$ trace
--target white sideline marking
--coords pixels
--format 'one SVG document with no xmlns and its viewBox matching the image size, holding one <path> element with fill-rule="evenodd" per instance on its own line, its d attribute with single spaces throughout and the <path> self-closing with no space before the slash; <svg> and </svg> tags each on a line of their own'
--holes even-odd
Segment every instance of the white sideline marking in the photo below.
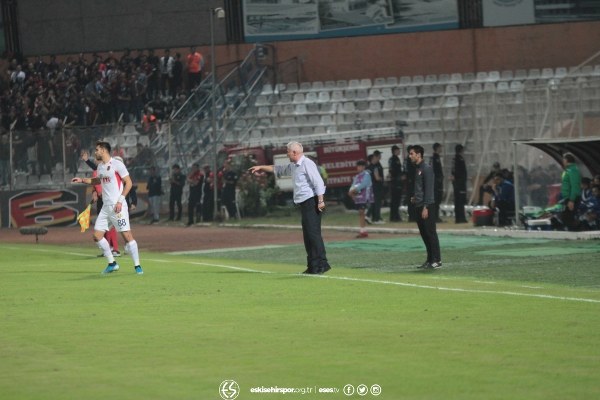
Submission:
<svg viewBox="0 0 600 400">
<path fill-rule="evenodd" d="M 181 251 L 166 253 L 172 255 L 194 255 L 216 253 L 220 253 L 236 251 L 258 250 L 269 249 L 274 249 L 278 248 L 287 247 L 290 245 L 264 245 L 260 246 L 237 247 L 231 248 L 211 249 L 203 250 Z"/>
<path fill-rule="evenodd" d="M 600 300 L 595 299 L 559 296 L 530 293 L 524 293 L 509 291 L 500 291 L 473 289 L 455 288 L 438 286 L 424 285 L 393 281 L 345 277 L 341 276 L 321 275 L 316 276 L 308 275 L 305 277 L 328 279 L 346 281 L 381 284 L 424 289 L 430 289 L 454 292 L 471 293 L 496 294 L 505 295 L 537 298 L 555 300 L 571 301 L 593 303 L 600 303 Z M 264 274 L 279 274 L 275 272 L 259 270 L 220 264 L 208 263 L 189 261 L 178 261 L 158 259 L 147 259 L 150 261 L 164 263 L 173 263 L 197 265 L 229 269 Z M 41 249 L 35 249 L 35 251 L 52 252 L 57 252 L 57 251 Z M 89 254 L 73 253 L 65 253 L 69 254 L 89 256 Z M 299 274 L 280 274 L 291 276 L 306 276 Z"/>
<path fill-rule="evenodd" d="M 528 297 L 557 300 L 572 301 L 594 303 L 600 303 L 600 300 L 595 299 L 559 296 L 530 293 L 524 293 L 508 291 L 500 291 L 473 289 L 455 288 L 438 286 L 424 285 L 393 281 L 345 277 L 340 276 L 322 275 L 315 276 L 313 275 L 306 275 L 308 277 L 357 282 L 383 284 L 424 289 L 430 289 L 455 292 L 472 293 L 497 294 L 504 295 Z M 246 271 L 251 272 L 269 274 L 277 274 L 276 272 L 251 269 L 219 264 L 183 261 L 182 263 L 215 267 Z M 305 276 L 300 274 L 283 274 L 281 275 L 301 276 Z M 150 260 L 153 261 L 160 261 L 158 260 Z"/>
</svg>

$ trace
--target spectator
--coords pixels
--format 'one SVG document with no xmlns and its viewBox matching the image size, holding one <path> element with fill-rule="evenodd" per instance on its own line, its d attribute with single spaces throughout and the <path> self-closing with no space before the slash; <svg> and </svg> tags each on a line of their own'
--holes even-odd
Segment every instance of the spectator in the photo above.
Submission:
<svg viewBox="0 0 600 400">
<path fill-rule="evenodd" d="M 130 123 L 130 113 L 132 97 L 131 92 L 131 86 L 129 81 L 123 78 L 119 78 L 118 84 L 117 101 L 117 113 L 120 119 L 121 115 L 124 123 Z"/>
<path fill-rule="evenodd" d="M 157 174 L 157 170 L 155 166 L 151 166 L 149 170 L 150 175 L 149 176 L 147 185 L 148 193 L 149 204 L 149 208 L 148 212 L 151 217 L 150 223 L 152 224 L 159 221 L 160 217 L 161 197 L 163 193 L 162 188 L 162 181 L 161 177 Z"/>
<path fill-rule="evenodd" d="M 27 152 L 27 169 L 29 175 L 39 175 L 38 162 L 38 139 L 36 134 L 32 131 L 28 131 L 26 135 L 25 140 Z"/>
<path fill-rule="evenodd" d="M 202 191 L 202 217 L 204 222 L 212 221 L 214 212 L 214 201 L 215 179 L 214 174 L 208 164 L 203 166 L 204 179 Z"/>
<path fill-rule="evenodd" d="M 78 173 L 78 160 L 80 152 L 80 142 L 77 136 L 73 130 L 69 130 L 66 136 L 65 146 L 66 166 L 70 173 L 74 176 Z"/>
<path fill-rule="evenodd" d="M 226 207 L 229 218 L 238 218 L 236 204 L 236 188 L 237 182 L 239 178 L 237 172 L 232 169 L 230 161 L 225 161 L 222 172 L 223 186 L 221 200 L 222 198 L 222 204 Z"/>
<path fill-rule="evenodd" d="M 174 164 L 172 168 L 172 172 L 170 178 L 170 187 L 169 210 L 169 222 L 174 220 L 180 221 L 182 214 L 182 197 L 183 189 L 185 185 L 186 179 L 185 175 L 181 171 L 179 164 Z M 177 216 L 175 220 L 175 206 L 177 206 Z"/>
<path fill-rule="evenodd" d="M 453 161 L 453 165 L 451 179 L 453 183 L 454 197 L 454 201 L 455 223 L 467 223 L 465 212 L 467 183 L 467 173 L 466 164 L 463 155 L 465 147 L 459 144 L 455 146 L 455 156 Z"/>
<path fill-rule="evenodd" d="M 366 209 L 374 202 L 373 187 L 370 173 L 366 169 L 367 163 L 363 160 L 359 160 L 356 164 L 358 173 L 354 176 L 352 184 L 349 190 L 348 195 L 352 198 L 359 213 L 359 233 L 356 238 L 365 238 L 369 236 L 366 230 L 366 221 L 365 217 Z"/>
<path fill-rule="evenodd" d="M 201 53 L 197 51 L 195 47 L 191 47 L 190 52 L 187 57 L 188 84 L 188 91 L 192 91 L 196 86 L 200 84 L 201 78 L 202 69 L 204 65 L 204 61 L 203 57 Z"/>
<path fill-rule="evenodd" d="M 175 99 L 182 87 L 183 83 L 183 64 L 181 60 L 181 54 L 177 52 L 175 55 L 175 57 L 172 69 L 172 75 L 170 83 L 170 92 L 171 98 Z"/>
<path fill-rule="evenodd" d="M 154 50 L 150 49 L 148 52 L 148 56 L 146 60 L 147 89 L 148 97 L 150 99 L 154 98 L 158 94 L 160 74 L 159 65 L 160 61 L 158 57 L 154 54 Z"/>
<path fill-rule="evenodd" d="M 160 76 L 160 90 L 163 97 L 167 96 L 169 92 L 169 88 L 172 92 L 172 88 L 169 87 L 173 76 L 173 67 L 175 60 L 170 54 L 170 50 L 165 48 L 164 56 L 160 58 L 159 68 Z"/>
<path fill-rule="evenodd" d="M 191 226 L 194 222 L 195 218 L 198 223 L 201 206 L 202 191 L 204 180 L 204 176 L 200 170 L 198 163 L 194 163 L 190 172 L 187 177 L 187 181 L 189 186 L 188 209 L 188 221 L 187 226 Z"/>
</svg>

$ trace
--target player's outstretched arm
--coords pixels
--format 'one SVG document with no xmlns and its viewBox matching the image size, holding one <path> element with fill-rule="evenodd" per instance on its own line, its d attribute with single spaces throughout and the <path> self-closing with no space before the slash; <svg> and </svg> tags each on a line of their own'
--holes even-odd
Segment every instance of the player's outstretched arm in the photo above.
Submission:
<svg viewBox="0 0 600 400">
<path fill-rule="evenodd" d="M 71 183 L 79 183 L 91 185 L 97 185 L 101 183 L 100 178 L 96 177 L 92 178 L 86 178 L 74 177 L 71 181 Z"/>
</svg>

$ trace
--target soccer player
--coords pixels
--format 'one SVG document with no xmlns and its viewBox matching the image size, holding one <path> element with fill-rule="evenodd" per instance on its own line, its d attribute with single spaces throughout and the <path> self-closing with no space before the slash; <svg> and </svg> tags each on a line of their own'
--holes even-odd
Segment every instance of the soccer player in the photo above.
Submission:
<svg viewBox="0 0 600 400">
<path fill-rule="evenodd" d="M 119 266 L 116 262 L 112 253 L 108 242 L 104 237 L 105 232 L 109 230 L 111 224 L 121 233 L 123 238 L 126 242 L 125 249 L 132 257 L 136 274 L 144 274 L 140 263 L 137 243 L 132 235 L 129 220 L 128 208 L 125 198 L 132 188 L 133 184 L 128 171 L 123 162 L 111 157 L 111 147 L 108 142 L 98 141 L 95 148 L 95 157 L 98 162 L 97 171 L 97 176 L 93 178 L 82 178 L 76 177 L 72 179 L 72 183 L 82 183 L 92 185 L 101 185 L 102 189 L 103 206 L 96 220 L 94 230 L 94 240 L 109 262 L 102 274 L 107 274 L 119 270 Z"/>
</svg>

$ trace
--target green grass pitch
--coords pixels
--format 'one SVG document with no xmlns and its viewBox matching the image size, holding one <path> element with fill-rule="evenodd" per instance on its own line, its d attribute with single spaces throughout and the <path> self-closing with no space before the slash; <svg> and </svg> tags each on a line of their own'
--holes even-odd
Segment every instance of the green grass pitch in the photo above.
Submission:
<svg viewBox="0 0 600 400">
<path fill-rule="evenodd" d="M 304 252 L 302 245 L 252 250 L 180 255 L 141 252 L 144 276 L 135 276 L 129 256 L 118 258 L 121 270 L 107 277 L 100 274 L 105 265 L 94 247 L 0 244 L 0 399 L 220 399 L 219 386 L 223 380 L 235 380 L 240 388 L 238 399 L 543 399 L 587 399 L 600 398 L 600 271 L 597 261 L 600 248 L 597 241 L 581 242 L 441 236 L 444 270 L 422 273 L 413 268 L 423 261 L 423 248 L 419 238 L 403 237 L 347 243 L 327 243 L 328 256 L 334 269 L 324 277 L 302 276 Z M 341 393 L 345 385 L 381 386 L 380 396 Z M 250 391 L 256 387 L 303 388 L 305 394 L 257 394 Z M 322 388 L 337 389 L 338 393 L 317 393 Z"/>
</svg>

